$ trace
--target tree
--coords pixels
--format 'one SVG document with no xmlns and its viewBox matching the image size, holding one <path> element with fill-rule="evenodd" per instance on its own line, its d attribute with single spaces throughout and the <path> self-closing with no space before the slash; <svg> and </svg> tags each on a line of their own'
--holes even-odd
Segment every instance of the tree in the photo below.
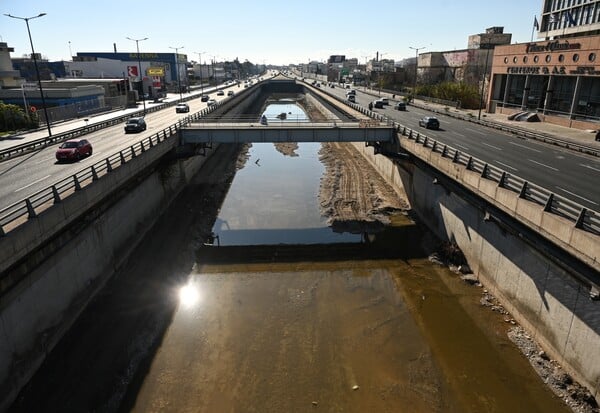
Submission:
<svg viewBox="0 0 600 413">
<path fill-rule="evenodd" d="M 37 114 L 27 114 L 19 105 L 6 104 L 0 101 L 0 132 L 4 132 L 25 129 L 37 128 L 39 124 L 39 120 Z"/>
</svg>

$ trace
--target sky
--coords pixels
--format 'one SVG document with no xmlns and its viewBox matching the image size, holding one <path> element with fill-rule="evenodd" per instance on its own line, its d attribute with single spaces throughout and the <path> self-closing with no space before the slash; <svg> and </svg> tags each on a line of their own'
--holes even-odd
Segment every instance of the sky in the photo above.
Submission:
<svg viewBox="0 0 600 413">
<path fill-rule="evenodd" d="M 229 0 L 225 2 L 204 0 L 167 2 L 147 1 L 0 0 L 0 39 L 14 49 L 10 57 L 20 57 L 31 52 L 25 21 L 9 18 L 5 14 L 23 17 L 46 15 L 29 21 L 35 52 L 52 61 L 69 59 L 78 52 L 112 52 L 115 44 L 118 52 L 136 52 L 136 44 L 126 37 L 148 40 L 139 42 L 140 52 L 173 53 L 175 47 L 191 61 L 224 60 L 247 60 L 252 63 L 280 65 L 305 63 L 310 60 L 325 61 L 331 54 L 358 58 L 361 64 L 375 57 L 378 51 L 380 58 L 399 60 L 415 56 L 415 48 L 423 48 L 419 52 L 467 49 L 468 36 L 484 32 L 489 27 L 504 26 L 504 33 L 512 33 L 512 44 L 531 41 L 534 16 L 540 21 L 543 0 L 412 0 L 340 1 L 336 0 L 272 1 Z"/>
</svg>

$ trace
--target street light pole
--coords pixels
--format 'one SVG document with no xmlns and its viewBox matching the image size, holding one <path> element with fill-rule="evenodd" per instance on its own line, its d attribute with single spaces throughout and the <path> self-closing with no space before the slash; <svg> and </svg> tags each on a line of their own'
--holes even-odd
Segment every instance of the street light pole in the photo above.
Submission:
<svg viewBox="0 0 600 413">
<path fill-rule="evenodd" d="M 201 92 L 201 97 L 203 94 L 203 87 L 202 70 L 201 55 L 207 53 L 205 52 L 196 52 L 199 56 L 200 74 Z"/>
<path fill-rule="evenodd" d="M 141 60 L 139 50 L 139 42 L 142 41 L 146 40 L 149 38 L 135 39 L 129 37 L 125 37 L 129 40 L 135 41 L 136 42 L 136 46 L 138 62 L 138 67 L 139 71 L 138 75 L 140 79 L 142 94 L 143 110 L 144 116 L 146 113 L 146 107 L 144 95 L 145 95 L 141 65 Z"/>
<path fill-rule="evenodd" d="M 482 83 L 480 96 L 480 100 L 478 116 L 478 120 L 482 119 L 481 118 L 481 114 L 483 102 L 483 97 L 485 84 L 487 73 L 488 62 L 490 46 L 490 42 L 488 38 L 487 47 L 485 66 L 484 73 L 482 80 Z"/>
<path fill-rule="evenodd" d="M 382 64 L 378 64 L 379 68 L 378 73 L 378 87 L 379 91 L 378 92 L 379 96 L 381 96 L 381 80 Z M 386 52 L 385 53 L 381 53 L 378 55 L 382 57 L 386 54 L 389 54 Z M 383 60 L 382 58 L 381 61 Z"/>
<path fill-rule="evenodd" d="M 29 26 L 29 20 L 41 17 L 46 15 L 46 13 L 40 13 L 39 15 L 31 17 L 22 17 L 14 16 L 10 14 L 5 14 L 5 16 L 25 21 L 32 51 L 32 55 L 40 92 L 44 114 L 47 126 L 49 137 L 53 136 L 52 135 L 50 124 L 50 120 L 48 114 L 44 95 L 40 75 L 36 55 L 33 44 Z M 27 110 L 27 108 L 24 109 Z"/>
<path fill-rule="evenodd" d="M 182 99 L 182 95 L 181 84 L 180 77 L 181 79 L 179 68 L 179 61 L 178 50 L 184 48 L 184 46 L 179 46 L 181 47 L 168 47 L 175 50 L 176 54 L 176 64 L 177 76 L 178 86 L 180 97 L 180 102 Z"/>
<path fill-rule="evenodd" d="M 427 47 L 417 47 L 419 48 L 412 47 L 408 47 L 411 49 L 415 50 L 416 54 L 415 55 L 416 59 L 415 60 L 415 75 L 412 96 L 413 94 L 413 100 L 415 99 L 416 95 L 417 78 L 418 72 L 418 51 Z"/>
</svg>

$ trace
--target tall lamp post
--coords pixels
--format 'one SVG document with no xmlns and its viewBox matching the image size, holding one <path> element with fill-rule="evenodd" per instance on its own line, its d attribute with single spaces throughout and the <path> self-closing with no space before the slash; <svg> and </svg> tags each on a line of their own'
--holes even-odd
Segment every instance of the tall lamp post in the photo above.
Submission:
<svg viewBox="0 0 600 413">
<path fill-rule="evenodd" d="M 426 48 L 427 47 L 417 47 L 419 48 L 412 47 L 408 47 L 416 51 L 415 58 L 415 75 L 412 96 L 413 94 L 413 100 L 415 99 L 416 95 L 417 78 L 418 72 L 418 56 L 419 50 Z"/>
<path fill-rule="evenodd" d="M 136 46 L 138 62 L 138 68 L 139 72 L 138 75 L 140 79 L 142 92 L 143 112 L 145 116 L 146 112 L 146 108 L 145 99 L 144 97 L 145 93 L 143 83 L 143 79 L 141 65 L 141 60 L 139 50 L 139 42 L 142 41 L 146 40 L 149 38 L 135 39 L 129 37 L 125 37 L 129 40 L 131 40 L 136 42 Z"/>
<path fill-rule="evenodd" d="M 378 92 L 379 96 L 381 96 L 381 73 L 383 68 L 382 64 L 378 64 L 379 68 L 378 73 L 378 87 L 379 91 Z M 386 54 L 389 54 L 386 52 L 385 53 L 381 53 L 378 55 L 382 57 Z M 382 58 L 381 61 L 383 60 Z"/>
<path fill-rule="evenodd" d="M 178 86 L 180 97 L 180 102 L 182 99 L 181 79 L 179 68 L 179 61 L 178 50 L 184 48 L 184 46 L 179 46 L 181 47 L 168 47 L 175 50 L 176 54 L 176 64 L 177 76 Z"/>
<path fill-rule="evenodd" d="M 485 66 L 482 82 L 480 97 L 480 102 L 479 106 L 478 119 L 479 121 L 481 118 L 481 114 L 483 102 L 483 97 L 485 84 L 487 73 L 488 62 L 490 46 L 490 42 L 488 38 Z"/>
<path fill-rule="evenodd" d="M 205 52 L 196 52 L 199 56 L 200 74 L 201 92 L 201 97 L 203 94 L 203 87 L 202 70 L 201 55 L 207 53 Z"/>
<path fill-rule="evenodd" d="M 32 55 L 40 92 L 44 114 L 47 126 L 49 137 L 53 136 L 52 135 L 50 124 L 50 118 L 49 120 L 46 104 L 41 81 L 36 55 L 33 44 L 29 26 L 29 20 L 41 17 L 46 15 L 46 13 L 40 13 L 39 15 L 31 17 L 22 17 L 14 16 L 10 14 L 5 14 L 5 16 L 25 21 L 32 51 Z M 24 109 L 27 110 L 27 108 Z"/>
</svg>

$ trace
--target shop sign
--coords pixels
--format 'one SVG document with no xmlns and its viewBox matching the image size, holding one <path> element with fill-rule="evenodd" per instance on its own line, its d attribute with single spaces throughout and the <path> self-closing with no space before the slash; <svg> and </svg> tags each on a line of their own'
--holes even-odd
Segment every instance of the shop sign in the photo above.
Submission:
<svg viewBox="0 0 600 413">
<path fill-rule="evenodd" d="M 580 66 L 575 69 L 576 70 L 572 70 L 568 73 L 578 75 L 600 75 L 600 70 L 595 70 L 597 69 L 593 66 Z"/>
<path fill-rule="evenodd" d="M 532 53 L 561 51 L 577 49 L 581 48 L 581 43 L 570 43 L 567 41 L 561 43 L 557 40 L 554 41 L 551 41 L 544 45 L 540 44 L 528 44 L 527 46 L 526 53 Z"/>
</svg>

